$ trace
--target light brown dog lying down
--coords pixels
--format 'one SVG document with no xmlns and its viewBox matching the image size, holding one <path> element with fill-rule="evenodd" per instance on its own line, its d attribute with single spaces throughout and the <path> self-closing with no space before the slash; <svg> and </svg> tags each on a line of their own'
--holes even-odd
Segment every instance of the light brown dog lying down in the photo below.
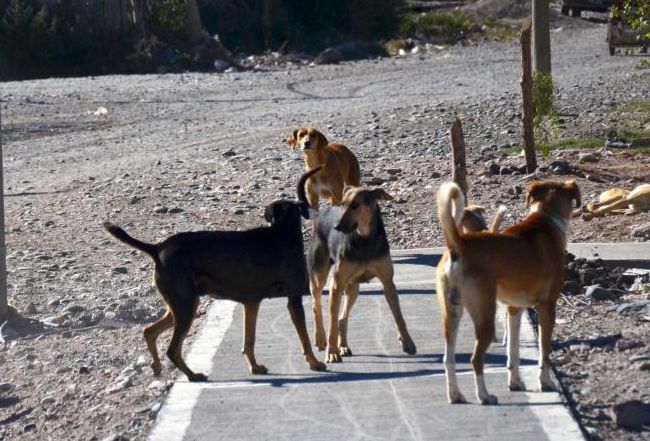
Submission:
<svg viewBox="0 0 650 441">
<path fill-rule="evenodd" d="M 598 202 L 588 203 L 585 208 L 585 212 L 597 216 L 603 216 L 607 214 L 621 214 L 630 215 L 650 210 L 650 184 L 642 184 L 630 191 L 620 188 L 613 188 L 600 194 Z"/>
<path fill-rule="evenodd" d="M 340 205 L 342 198 L 343 190 L 346 185 L 353 186 L 360 186 L 360 169 L 358 161 L 354 154 L 345 146 L 339 143 L 329 143 L 326 137 L 313 127 L 302 127 L 293 131 L 284 141 L 294 150 L 298 147 L 301 151 L 305 162 L 305 169 L 308 171 L 320 165 L 322 166 L 321 171 L 310 179 L 307 184 L 307 189 L 309 205 L 317 211 L 319 207 L 319 195 L 329 198 L 330 205 Z"/>
<path fill-rule="evenodd" d="M 437 276 L 438 292 L 447 292 L 447 297 L 441 302 L 446 343 L 445 360 L 448 399 L 450 403 L 466 402 L 458 387 L 455 371 L 455 349 L 457 329 L 464 309 L 468 311 L 475 325 L 476 342 L 471 361 L 475 377 L 477 400 L 483 404 L 497 404 L 497 398 L 487 392 L 483 373 L 485 354 L 494 337 L 494 325 L 497 299 L 507 305 L 508 363 L 510 391 L 526 390 L 519 373 L 519 333 L 522 313 L 526 307 L 533 307 L 538 311 L 540 336 L 539 380 L 542 391 L 556 390 L 550 376 L 549 354 L 555 317 L 555 306 L 564 282 L 564 256 L 566 245 L 566 233 L 574 202 L 580 207 L 580 192 L 574 181 L 561 182 L 533 182 L 528 192 L 528 202 L 531 206 L 531 213 L 522 222 L 499 233 L 488 232 L 468 233 L 461 232 L 453 213 L 462 212 L 465 206 L 462 190 L 454 183 L 443 184 L 438 193 L 438 214 L 450 256 L 439 270 Z"/>
</svg>

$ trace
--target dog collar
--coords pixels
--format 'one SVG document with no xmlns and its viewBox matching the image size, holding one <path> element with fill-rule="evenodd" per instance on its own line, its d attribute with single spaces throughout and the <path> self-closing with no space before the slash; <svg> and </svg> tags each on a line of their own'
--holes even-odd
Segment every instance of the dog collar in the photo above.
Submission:
<svg viewBox="0 0 650 441">
<path fill-rule="evenodd" d="M 554 212 L 543 212 L 542 214 L 547 217 L 562 234 L 566 234 L 568 227 L 568 221 Z"/>
</svg>

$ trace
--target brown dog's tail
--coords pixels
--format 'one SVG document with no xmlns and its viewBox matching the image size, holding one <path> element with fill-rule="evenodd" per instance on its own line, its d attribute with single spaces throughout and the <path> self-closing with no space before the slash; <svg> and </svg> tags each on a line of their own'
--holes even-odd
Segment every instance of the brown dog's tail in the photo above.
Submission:
<svg viewBox="0 0 650 441">
<path fill-rule="evenodd" d="M 440 187 L 437 197 L 437 202 L 438 216 L 446 243 L 448 248 L 453 251 L 458 251 L 462 238 L 458 229 L 457 224 L 456 216 L 461 216 L 465 207 L 464 197 L 461 189 L 455 182 L 447 182 Z"/>
<path fill-rule="evenodd" d="M 489 231 L 493 233 L 495 233 L 499 232 L 499 231 L 502 221 L 504 215 L 508 208 L 504 205 L 500 205 L 497 210 L 494 217 Z"/>
<path fill-rule="evenodd" d="M 111 235 L 120 241 L 125 243 L 147 254 L 157 263 L 159 262 L 158 251 L 158 245 L 143 242 L 134 238 L 129 235 L 120 227 L 109 222 L 104 222 L 103 225 L 104 229 Z"/>
</svg>

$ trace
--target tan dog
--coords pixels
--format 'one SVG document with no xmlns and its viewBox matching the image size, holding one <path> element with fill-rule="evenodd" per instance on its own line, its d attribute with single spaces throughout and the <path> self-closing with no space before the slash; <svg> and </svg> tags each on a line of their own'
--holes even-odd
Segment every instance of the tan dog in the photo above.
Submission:
<svg viewBox="0 0 650 441">
<path fill-rule="evenodd" d="M 314 237 L 307 254 L 307 260 L 315 323 L 315 336 L 316 346 L 322 350 L 327 345 L 326 362 L 340 362 L 343 356 L 351 356 L 352 352 L 347 339 L 348 320 L 351 310 L 359 295 L 359 284 L 377 277 L 383 285 L 385 298 L 395 321 L 403 351 L 413 355 L 416 351 L 416 347 L 409 334 L 401 311 L 397 291 L 393 281 L 394 273 L 389 246 L 378 203 L 379 201 L 393 199 L 382 189 L 367 189 L 355 187 L 347 187 L 344 192 L 341 206 L 328 207 L 314 219 Z M 329 296 L 329 331 L 326 340 L 321 307 L 321 296 L 332 265 L 334 270 Z M 345 292 L 343 311 L 339 317 L 340 302 Z"/>
<path fill-rule="evenodd" d="M 497 404 L 497 398 L 487 392 L 483 374 L 485 353 L 494 337 L 494 325 L 497 299 L 507 305 L 508 363 L 510 391 L 525 390 L 519 371 L 519 335 L 522 313 L 525 307 L 535 307 L 539 315 L 540 355 L 539 361 L 540 373 L 539 380 L 542 391 L 556 390 L 550 376 L 549 354 L 555 317 L 555 306 L 564 282 L 564 254 L 566 246 L 566 234 L 574 200 L 580 207 L 580 192 L 574 181 L 533 183 L 528 192 L 528 202 L 531 206 L 531 213 L 522 222 L 507 229 L 502 233 L 482 232 L 461 234 L 452 213 L 463 211 L 464 201 L 461 189 L 454 183 L 445 183 L 438 192 L 438 214 L 449 252 L 449 258 L 437 271 L 437 287 L 439 292 L 448 293 L 441 303 L 446 343 L 445 360 L 448 399 L 450 403 L 466 402 L 457 385 L 455 370 L 455 347 L 457 330 L 464 308 L 468 311 L 474 323 L 477 339 L 471 362 L 474 370 L 477 398 L 483 404 Z"/>
<path fill-rule="evenodd" d="M 319 196 L 328 197 L 331 205 L 337 205 L 341 203 L 343 190 L 346 185 L 360 186 L 360 169 L 358 161 L 354 154 L 345 146 L 339 143 L 329 143 L 326 137 L 316 129 L 309 127 L 303 127 L 293 131 L 284 141 L 294 150 L 299 147 L 303 155 L 307 172 L 319 165 L 323 166 L 321 171 L 309 180 L 307 186 L 308 200 L 311 207 L 317 211 L 319 207 Z"/>
<path fill-rule="evenodd" d="M 598 202 L 588 203 L 584 211 L 595 216 L 603 216 L 609 213 L 630 215 L 650 210 L 650 184 L 642 184 L 630 191 L 620 188 L 613 188 L 600 194 Z"/>
</svg>

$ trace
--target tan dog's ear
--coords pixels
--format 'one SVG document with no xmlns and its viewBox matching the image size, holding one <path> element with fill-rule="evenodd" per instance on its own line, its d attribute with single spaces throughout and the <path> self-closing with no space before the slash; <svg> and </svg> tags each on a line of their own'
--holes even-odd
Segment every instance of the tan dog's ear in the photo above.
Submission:
<svg viewBox="0 0 650 441">
<path fill-rule="evenodd" d="M 533 183 L 530 187 L 528 192 L 527 199 L 527 206 L 529 206 L 534 202 L 543 200 L 546 194 L 548 189 L 541 183 Z"/>
<path fill-rule="evenodd" d="M 288 144 L 292 150 L 296 150 L 295 149 L 297 145 L 297 138 L 298 130 L 296 129 L 285 139 L 282 141 Z"/>
<path fill-rule="evenodd" d="M 373 198 L 374 196 L 376 200 L 384 200 L 389 201 L 393 200 L 393 197 L 387 193 L 384 189 L 380 188 L 377 188 L 372 190 Z"/>
<path fill-rule="evenodd" d="M 318 145 L 322 147 L 326 147 L 329 144 L 327 139 L 320 131 L 316 130 L 314 130 L 315 133 L 318 140 Z"/>
<path fill-rule="evenodd" d="M 580 208 L 581 206 L 581 195 L 578 187 L 575 181 L 571 180 L 565 182 L 564 187 L 569 193 L 574 201 L 575 201 L 575 208 Z"/>
</svg>

